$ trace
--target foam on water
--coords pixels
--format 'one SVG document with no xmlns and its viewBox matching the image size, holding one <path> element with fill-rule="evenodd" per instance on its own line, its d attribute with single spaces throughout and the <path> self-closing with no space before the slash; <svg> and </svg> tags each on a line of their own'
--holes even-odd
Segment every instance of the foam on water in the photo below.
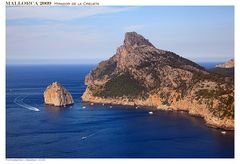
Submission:
<svg viewBox="0 0 240 164">
<path fill-rule="evenodd" d="M 104 130 L 106 129 L 101 129 L 103 130 L 99 130 L 90 134 L 86 136 L 83 136 L 82 135 L 81 140 L 84 140 L 97 134 L 103 131 Z"/>
<path fill-rule="evenodd" d="M 20 106 L 24 108 L 32 111 L 38 112 L 41 111 L 37 108 L 32 106 L 25 103 L 24 104 L 24 99 L 28 96 L 25 96 L 21 97 L 23 96 L 19 96 L 15 98 L 14 101 L 15 104 Z"/>
</svg>

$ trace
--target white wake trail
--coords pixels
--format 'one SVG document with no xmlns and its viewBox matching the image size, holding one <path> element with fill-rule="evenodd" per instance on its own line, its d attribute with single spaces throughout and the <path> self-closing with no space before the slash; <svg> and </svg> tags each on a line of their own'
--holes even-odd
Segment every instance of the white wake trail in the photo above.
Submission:
<svg viewBox="0 0 240 164">
<path fill-rule="evenodd" d="M 101 129 L 103 130 L 98 130 L 98 131 L 90 134 L 86 136 L 83 136 L 82 135 L 81 140 L 84 140 L 97 134 L 105 130 L 106 129 Z"/>
<path fill-rule="evenodd" d="M 21 97 L 20 95 L 18 98 L 17 96 L 14 100 L 14 103 L 26 109 L 31 110 L 37 112 L 41 111 L 37 108 L 27 104 L 22 101 L 28 96 Z"/>
</svg>

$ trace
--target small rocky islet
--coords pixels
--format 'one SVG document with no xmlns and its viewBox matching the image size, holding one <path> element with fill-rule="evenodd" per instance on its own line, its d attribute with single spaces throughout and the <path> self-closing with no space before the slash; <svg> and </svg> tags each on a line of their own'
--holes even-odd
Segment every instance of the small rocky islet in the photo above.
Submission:
<svg viewBox="0 0 240 164">
<path fill-rule="evenodd" d="M 54 106 L 59 107 L 70 105 L 74 104 L 74 100 L 73 100 L 72 96 L 68 90 L 59 83 L 57 82 L 53 82 L 52 84 L 48 86 L 44 92 L 44 100 L 45 104 Z"/>
</svg>

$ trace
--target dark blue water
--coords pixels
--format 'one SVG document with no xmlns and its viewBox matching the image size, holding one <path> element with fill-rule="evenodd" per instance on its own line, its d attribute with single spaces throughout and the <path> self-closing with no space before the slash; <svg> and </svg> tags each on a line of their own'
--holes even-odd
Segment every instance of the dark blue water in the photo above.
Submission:
<svg viewBox="0 0 240 164">
<path fill-rule="evenodd" d="M 138 109 L 125 106 L 114 106 L 111 108 L 107 105 L 95 105 L 83 104 L 80 98 L 85 89 L 84 82 L 84 77 L 94 66 L 7 66 L 6 111 L 7 122 L 6 123 L 6 157 L 9 158 L 29 157 L 34 158 L 64 158 L 97 157 L 234 157 L 234 134 L 228 130 L 226 134 L 222 134 L 220 130 L 206 127 L 202 119 L 190 116 L 185 113 L 175 112 L 157 111 L 152 115 L 147 114 L 149 109 L 142 108 Z M 43 102 L 43 90 L 54 81 L 58 81 L 63 85 L 72 93 L 75 103 L 72 107 L 62 108 L 60 110 L 56 108 L 45 106 Z M 38 108 L 39 112 L 32 110 L 33 107 Z M 81 108 L 86 105 L 86 109 Z"/>
</svg>

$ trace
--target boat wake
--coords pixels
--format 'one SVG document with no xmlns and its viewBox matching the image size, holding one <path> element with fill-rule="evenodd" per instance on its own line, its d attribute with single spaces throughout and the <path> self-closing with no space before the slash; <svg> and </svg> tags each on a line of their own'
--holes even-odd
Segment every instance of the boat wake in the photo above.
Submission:
<svg viewBox="0 0 240 164">
<path fill-rule="evenodd" d="M 81 139 L 82 140 L 88 139 L 88 138 L 93 136 L 103 131 L 104 130 L 106 130 L 104 129 L 102 130 L 100 130 L 96 132 L 90 134 L 86 136 L 82 136 Z"/>
<path fill-rule="evenodd" d="M 14 100 L 14 102 L 15 104 L 20 106 L 24 108 L 32 111 L 38 112 L 41 111 L 37 108 L 32 106 L 25 103 L 24 104 L 24 99 L 28 96 L 22 96 L 24 97 L 20 96 L 18 98 L 17 96 Z"/>
</svg>

